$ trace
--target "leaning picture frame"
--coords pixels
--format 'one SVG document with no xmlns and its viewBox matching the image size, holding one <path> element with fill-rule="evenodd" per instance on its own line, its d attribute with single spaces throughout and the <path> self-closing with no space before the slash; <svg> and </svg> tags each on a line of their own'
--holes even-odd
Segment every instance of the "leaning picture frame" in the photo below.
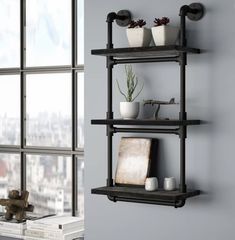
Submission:
<svg viewBox="0 0 235 240">
<path fill-rule="evenodd" d="M 144 186 L 146 178 L 152 175 L 156 176 L 155 175 L 157 156 L 157 139 L 138 137 L 140 138 L 128 137 L 123 137 L 120 141 L 117 163 L 115 178 L 115 185 L 127 185 Z"/>
</svg>

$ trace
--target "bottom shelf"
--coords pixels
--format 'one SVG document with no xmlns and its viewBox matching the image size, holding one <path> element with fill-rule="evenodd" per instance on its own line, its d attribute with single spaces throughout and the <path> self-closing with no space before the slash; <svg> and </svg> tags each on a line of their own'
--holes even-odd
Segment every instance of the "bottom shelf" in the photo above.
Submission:
<svg viewBox="0 0 235 240">
<path fill-rule="evenodd" d="M 115 202 L 118 201 L 134 202 L 141 203 L 153 204 L 169 206 L 178 207 L 183 207 L 186 199 L 195 196 L 200 195 L 200 190 L 189 190 L 185 193 L 181 193 L 179 190 L 169 191 L 165 191 L 161 189 L 151 192 L 147 191 L 143 188 L 139 187 L 128 187 L 118 186 L 115 186 L 111 187 L 105 187 L 95 188 L 91 190 L 91 194 L 96 194 L 107 195 L 109 199 L 110 200 Z"/>
</svg>

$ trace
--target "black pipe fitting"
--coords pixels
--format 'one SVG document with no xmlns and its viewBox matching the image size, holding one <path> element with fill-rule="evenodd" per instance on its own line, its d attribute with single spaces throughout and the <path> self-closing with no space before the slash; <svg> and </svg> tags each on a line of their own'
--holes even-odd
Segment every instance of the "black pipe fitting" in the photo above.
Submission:
<svg viewBox="0 0 235 240">
<path fill-rule="evenodd" d="M 115 12 L 111 12 L 107 15 L 107 20 L 105 21 L 111 23 L 117 18 L 117 14 Z"/>
<path fill-rule="evenodd" d="M 184 200 L 180 200 L 175 203 L 175 208 L 179 208 L 184 206 L 186 201 Z"/>
<path fill-rule="evenodd" d="M 183 5 L 180 9 L 179 16 L 186 16 L 189 11 L 190 13 L 191 8 L 187 5 Z"/>
<path fill-rule="evenodd" d="M 189 13 L 195 14 L 198 13 L 199 10 L 198 9 L 194 9 L 187 5 L 183 5 L 180 9 L 179 17 L 180 16 L 185 16 Z"/>
<path fill-rule="evenodd" d="M 115 202 L 116 202 L 116 197 L 112 196 L 110 196 L 108 195 L 107 197 L 110 201 Z"/>
</svg>

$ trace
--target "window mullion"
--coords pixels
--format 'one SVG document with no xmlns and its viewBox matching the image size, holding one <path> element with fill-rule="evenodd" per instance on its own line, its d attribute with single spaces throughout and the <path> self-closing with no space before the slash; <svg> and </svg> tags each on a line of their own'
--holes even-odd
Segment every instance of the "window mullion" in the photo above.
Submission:
<svg viewBox="0 0 235 240">
<path fill-rule="evenodd" d="M 25 144 L 25 128 L 26 108 L 25 100 L 26 96 L 26 89 L 25 74 L 23 71 L 25 68 L 26 58 L 25 60 L 26 53 L 25 55 L 26 40 L 25 35 L 26 37 L 26 30 L 25 32 L 26 24 L 26 0 L 21 0 L 20 3 L 20 71 L 21 69 L 20 76 L 20 144 L 21 148 L 24 148 Z M 26 188 L 26 157 L 25 155 L 22 151 L 20 155 L 21 157 L 21 190 L 25 190 Z"/>
</svg>

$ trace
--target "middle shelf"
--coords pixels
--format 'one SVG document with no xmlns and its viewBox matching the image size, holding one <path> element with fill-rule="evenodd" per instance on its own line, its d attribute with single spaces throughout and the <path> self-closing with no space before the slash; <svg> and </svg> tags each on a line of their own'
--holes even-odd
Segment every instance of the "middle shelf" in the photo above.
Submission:
<svg viewBox="0 0 235 240">
<path fill-rule="evenodd" d="M 196 125 L 200 125 L 202 121 L 198 120 L 158 120 L 140 119 L 93 119 L 92 121 L 91 119 L 91 124 L 100 125 L 137 125 L 156 126 L 177 126 Z"/>
</svg>

